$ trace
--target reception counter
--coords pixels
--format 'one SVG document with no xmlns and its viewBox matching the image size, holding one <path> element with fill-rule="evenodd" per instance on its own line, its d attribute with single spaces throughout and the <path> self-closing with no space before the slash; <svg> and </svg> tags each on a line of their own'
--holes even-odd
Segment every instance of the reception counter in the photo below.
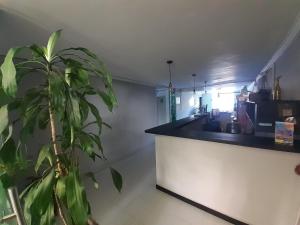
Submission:
<svg viewBox="0 0 300 225">
<path fill-rule="evenodd" d="M 191 117 L 147 130 L 147 133 L 155 134 L 156 150 L 156 160 L 157 188 L 169 194 L 225 220 L 233 224 L 270 225 L 298 225 L 300 209 L 300 177 L 294 173 L 294 169 L 300 162 L 300 150 L 298 141 L 293 147 L 277 145 L 269 138 L 231 134 L 207 132 L 201 130 L 201 117 Z"/>
</svg>

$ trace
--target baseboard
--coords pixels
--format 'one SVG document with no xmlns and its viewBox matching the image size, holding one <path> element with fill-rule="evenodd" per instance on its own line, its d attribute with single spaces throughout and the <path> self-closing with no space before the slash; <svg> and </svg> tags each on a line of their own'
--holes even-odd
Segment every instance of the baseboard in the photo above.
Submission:
<svg viewBox="0 0 300 225">
<path fill-rule="evenodd" d="M 231 217 L 214 210 L 198 203 L 191 200 L 173 192 L 169 190 L 158 185 L 156 185 L 156 189 L 157 189 L 176 198 L 180 200 L 197 208 L 202 210 L 219 218 L 223 219 L 223 220 L 235 225 L 250 225 L 246 223 L 245 223 Z"/>
</svg>

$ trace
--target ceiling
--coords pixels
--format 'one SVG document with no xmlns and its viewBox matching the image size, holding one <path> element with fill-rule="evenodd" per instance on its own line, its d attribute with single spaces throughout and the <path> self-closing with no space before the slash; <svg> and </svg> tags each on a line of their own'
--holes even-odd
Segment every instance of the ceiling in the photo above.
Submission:
<svg viewBox="0 0 300 225">
<path fill-rule="evenodd" d="M 289 31 L 300 9 L 300 0 L 294 0 L 150 0 L 53 0 L 49 1 L 33 0 L 0 0 L 0 50 L 5 51 L 7 47 L 25 42 L 40 42 L 45 40 L 49 33 L 60 28 L 64 28 L 62 46 L 71 45 L 79 45 L 93 49 L 106 63 L 116 78 L 152 85 L 157 87 L 168 85 L 168 70 L 165 60 L 170 59 L 174 60 L 173 71 L 173 80 L 176 87 L 184 88 L 193 86 L 191 74 L 197 73 L 196 85 L 202 85 L 205 80 L 212 83 L 252 81 L 272 56 Z"/>
</svg>

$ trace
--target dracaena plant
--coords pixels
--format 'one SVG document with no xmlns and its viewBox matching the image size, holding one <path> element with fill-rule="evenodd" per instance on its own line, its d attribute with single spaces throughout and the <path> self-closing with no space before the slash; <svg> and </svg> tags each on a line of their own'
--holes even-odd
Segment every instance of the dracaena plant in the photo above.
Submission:
<svg viewBox="0 0 300 225">
<path fill-rule="evenodd" d="M 95 105 L 89 101 L 89 96 L 96 95 L 111 112 L 116 104 L 116 98 L 113 91 L 111 75 L 96 55 L 87 49 L 82 47 L 64 49 L 59 51 L 55 51 L 55 46 L 61 34 L 61 29 L 51 35 L 46 47 L 35 45 L 15 48 L 11 48 L 8 52 L 1 67 L 0 84 L 0 179 L 4 188 L 14 185 L 16 175 L 33 164 L 34 171 L 31 182 L 21 195 L 24 205 L 24 214 L 28 225 L 48 225 L 55 224 L 59 219 L 65 225 L 86 225 L 90 220 L 91 212 L 82 181 L 84 175 L 89 176 L 97 187 L 95 176 L 90 172 L 83 175 L 79 168 L 79 152 L 81 151 L 93 160 L 100 159 L 105 159 L 100 137 L 103 126 L 110 127 L 102 119 L 100 113 Z M 39 150 L 36 159 L 31 160 L 27 159 L 24 150 L 29 139 L 34 133 L 38 133 L 42 129 L 49 129 L 49 142 L 44 144 Z M 26 79 L 30 78 L 32 74 L 39 75 L 42 81 L 38 86 L 26 87 L 22 85 Z M 122 187 L 122 177 L 116 170 L 110 168 L 114 185 L 120 191 Z M 101 88 L 96 88 L 90 83 L 92 78 L 102 80 Z M 96 132 L 87 132 L 89 126 L 96 126 Z M 17 89 L 22 86 L 22 93 Z M 13 129 L 18 126 L 21 129 Z"/>
</svg>

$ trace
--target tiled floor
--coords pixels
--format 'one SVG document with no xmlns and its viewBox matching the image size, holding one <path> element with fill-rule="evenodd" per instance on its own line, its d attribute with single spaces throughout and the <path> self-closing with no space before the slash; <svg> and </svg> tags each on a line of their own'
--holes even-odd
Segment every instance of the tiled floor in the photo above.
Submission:
<svg viewBox="0 0 300 225">
<path fill-rule="evenodd" d="M 88 189 L 88 196 L 91 201 L 94 218 L 102 225 L 228 225 L 230 224 L 172 197 L 155 189 L 155 183 L 154 154 L 152 150 L 148 149 L 129 158 L 115 165 L 123 175 L 124 179 L 124 189 L 120 195 L 113 189 L 108 172 L 103 172 L 97 176 L 102 186 L 99 192 L 90 187 Z"/>
</svg>

